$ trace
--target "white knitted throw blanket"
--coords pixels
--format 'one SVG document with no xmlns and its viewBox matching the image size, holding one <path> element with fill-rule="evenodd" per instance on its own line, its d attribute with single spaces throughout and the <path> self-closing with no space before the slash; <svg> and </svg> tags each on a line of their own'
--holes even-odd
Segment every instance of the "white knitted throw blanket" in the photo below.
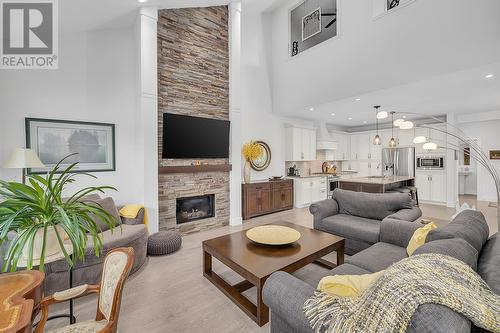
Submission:
<svg viewBox="0 0 500 333">
<path fill-rule="evenodd" d="M 500 296 L 495 294 L 474 270 L 461 261 L 448 256 L 436 254 L 423 254 L 409 257 L 398 262 L 386 269 L 384 274 L 376 281 L 359 297 L 336 297 L 317 291 L 314 296 L 305 302 L 304 307 L 305 314 L 315 332 L 320 333 L 375 333 L 405 332 L 415 311 L 420 305 L 430 303 L 443 305 L 463 315 L 469 319 L 477 326 L 496 333 L 500 333 Z"/>
</svg>

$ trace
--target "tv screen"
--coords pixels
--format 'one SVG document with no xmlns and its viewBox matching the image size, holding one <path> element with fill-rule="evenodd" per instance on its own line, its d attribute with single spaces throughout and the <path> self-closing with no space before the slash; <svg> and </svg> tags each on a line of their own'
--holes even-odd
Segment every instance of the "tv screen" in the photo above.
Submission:
<svg viewBox="0 0 500 333">
<path fill-rule="evenodd" d="M 163 158 L 171 159 L 192 158 L 229 158 L 229 152 L 230 121 L 203 118 L 164 113 L 163 116 L 163 149 L 162 154 Z"/>
</svg>

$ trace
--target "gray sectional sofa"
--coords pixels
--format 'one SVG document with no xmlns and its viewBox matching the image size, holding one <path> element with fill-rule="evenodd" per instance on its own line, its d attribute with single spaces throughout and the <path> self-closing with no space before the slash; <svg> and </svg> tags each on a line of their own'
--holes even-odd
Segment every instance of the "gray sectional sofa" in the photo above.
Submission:
<svg viewBox="0 0 500 333">
<path fill-rule="evenodd" d="M 392 218 L 386 218 L 380 224 L 379 239 L 374 245 L 346 259 L 346 263 L 317 277 L 315 285 L 310 285 L 285 272 L 277 272 L 270 276 L 266 282 L 263 293 L 264 300 L 271 310 L 271 333 L 314 333 L 302 311 L 304 302 L 313 295 L 316 285 L 322 277 L 332 275 L 352 275 L 367 274 L 383 270 L 393 263 L 407 257 L 406 247 L 415 230 L 422 226 L 418 223 L 412 223 Z M 428 236 L 425 244 L 416 250 L 415 254 L 432 253 L 438 253 L 448 255 L 463 261 L 475 269 L 487 283 L 496 293 L 500 295 L 500 240 L 497 234 L 488 239 L 489 229 L 482 213 L 474 211 L 465 211 L 460 214 L 447 226 L 431 232 Z M 408 333 L 450 333 L 481 332 L 478 328 L 474 327 L 468 319 L 444 306 L 433 304 L 426 304 L 419 307 L 412 318 Z"/>
<path fill-rule="evenodd" d="M 131 272 L 132 274 L 139 270 L 146 260 L 147 254 L 147 242 L 149 234 L 146 225 L 144 225 L 144 210 L 140 210 L 138 216 L 134 219 L 120 217 L 118 209 L 111 198 L 106 198 L 102 199 L 95 195 L 86 197 L 85 201 L 96 201 L 109 213 L 116 218 L 117 225 L 112 232 L 105 224 L 97 220 L 96 223 L 101 227 L 103 239 L 103 249 L 100 257 L 96 257 L 91 239 L 88 241 L 85 253 L 85 260 L 77 263 L 73 269 L 73 287 L 84 284 L 98 284 L 101 278 L 103 262 L 106 254 L 111 250 L 120 247 L 132 247 L 134 250 L 134 261 Z M 63 259 L 49 263 L 45 265 L 45 270 L 44 291 L 45 295 L 51 295 L 55 292 L 67 289 L 69 289 L 69 266 L 65 260 Z M 0 266 L 1 266 L 7 245 L 5 242 L 0 251 Z"/>
<path fill-rule="evenodd" d="M 389 218 L 407 221 L 416 221 L 422 214 L 421 209 L 414 205 L 412 199 L 408 194 L 402 193 L 390 193 L 376 194 L 335 189 L 333 193 L 333 198 L 321 201 L 310 206 L 310 211 L 313 215 L 314 228 L 318 230 L 328 232 L 345 238 L 345 253 L 349 255 L 354 254 L 371 246 L 379 241 L 380 226 L 383 219 Z"/>
</svg>

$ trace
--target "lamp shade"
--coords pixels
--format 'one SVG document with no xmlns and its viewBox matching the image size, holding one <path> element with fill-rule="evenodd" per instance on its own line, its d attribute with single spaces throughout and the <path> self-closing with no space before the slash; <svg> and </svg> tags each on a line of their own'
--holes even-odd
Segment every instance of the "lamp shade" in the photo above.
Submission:
<svg viewBox="0 0 500 333">
<path fill-rule="evenodd" d="M 430 142 L 426 142 L 428 143 L 423 144 L 423 149 L 426 150 L 437 150 L 438 147 L 436 143 Z"/>
<path fill-rule="evenodd" d="M 406 121 L 405 120 L 401 118 L 397 119 L 393 122 L 394 126 L 398 127 L 401 126 L 402 123 Z"/>
<path fill-rule="evenodd" d="M 414 144 L 426 143 L 427 142 L 427 138 L 424 136 L 418 136 L 414 138 L 413 141 Z"/>
<path fill-rule="evenodd" d="M 404 130 L 411 129 L 414 127 L 414 123 L 410 121 L 402 121 L 404 122 L 400 123 L 399 127 Z"/>
<path fill-rule="evenodd" d="M 43 168 L 44 166 L 36 153 L 33 149 L 17 148 L 12 151 L 12 153 L 4 164 L 4 168 L 20 169 L 27 168 Z"/>
</svg>

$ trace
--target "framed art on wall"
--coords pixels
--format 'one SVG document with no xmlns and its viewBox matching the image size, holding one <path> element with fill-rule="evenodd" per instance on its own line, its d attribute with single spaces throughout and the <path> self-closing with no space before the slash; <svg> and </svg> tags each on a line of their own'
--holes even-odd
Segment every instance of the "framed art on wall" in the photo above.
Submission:
<svg viewBox="0 0 500 333">
<path fill-rule="evenodd" d="M 63 120 L 30 118 L 25 118 L 26 138 L 26 147 L 34 149 L 37 153 L 46 168 L 40 169 L 28 169 L 28 174 L 44 173 L 51 169 L 63 158 L 71 154 L 76 154 L 65 160 L 65 164 L 61 165 L 61 170 L 73 163 L 78 162 L 75 172 L 94 172 L 115 171 L 115 124 Z"/>
<path fill-rule="evenodd" d="M 338 0 L 304 0 L 289 9 L 289 26 L 290 32 L 289 39 L 290 56 L 294 57 L 300 53 L 309 49 L 334 37 L 338 36 L 339 32 L 339 26 L 338 17 L 339 11 Z"/>
</svg>

